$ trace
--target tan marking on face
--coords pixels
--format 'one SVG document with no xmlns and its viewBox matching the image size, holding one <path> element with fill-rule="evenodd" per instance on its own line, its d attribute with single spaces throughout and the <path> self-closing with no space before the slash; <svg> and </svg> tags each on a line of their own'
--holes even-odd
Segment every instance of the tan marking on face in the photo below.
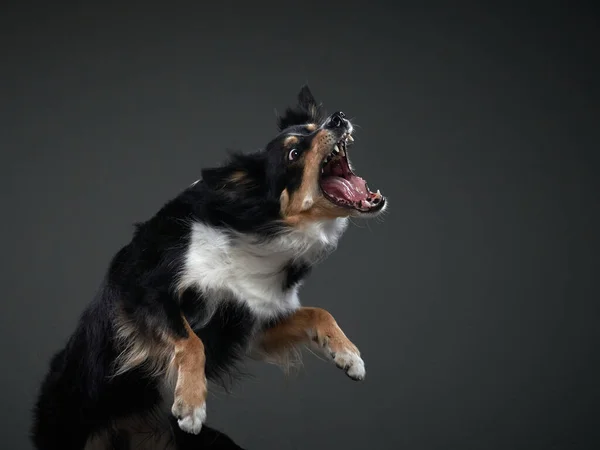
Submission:
<svg viewBox="0 0 600 450">
<path fill-rule="evenodd" d="M 289 194 L 287 190 L 288 189 L 284 189 L 280 196 L 280 210 L 283 217 L 284 215 L 285 217 L 289 202 Z"/>
<path fill-rule="evenodd" d="M 320 195 L 318 183 L 320 172 L 320 165 L 323 158 L 326 153 L 325 148 L 325 141 L 323 136 L 317 135 L 313 140 L 312 147 L 305 152 L 303 161 L 304 163 L 304 170 L 301 184 L 298 190 L 292 193 L 285 211 L 285 216 L 294 215 L 303 210 L 302 206 L 305 199 L 309 196 L 316 198 Z"/>
<path fill-rule="evenodd" d="M 312 123 L 310 124 L 308 124 L 304 127 L 308 130 L 306 131 L 312 131 L 316 130 L 317 126 L 316 124 Z"/>
<path fill-rule="evenodd" d="M 331 150 L 333 139 L 327 130 L 321 130 L 313 139 L 312 147 L 304 153 L 304 167 L 302 181 L 300 187 L 290 195 L 286 190 L 286 202 L 281 204 L 281 210 L 284 221 L 290 225 L 295 225 L 323 219 L 331 219 L 350 215 L 350 210 L 336 205 L 325 198 L 322 193 L 319 184 L 321 163 L 325 155 Z"/>
<path fill-rule="evenodd" d="M 328 200 L 320 193 L 318 199 L 313 203 L 311 208 L 307 210 L 299 211 L 294 214 L 287 215 L 284 220 L 289 226 L 300 226 L 320 220 L 331 219 L 350 216 L 351 212 L 349 209 L 343 208 L 334 204 Z"/>
<path fill-rule="evenodd" d="M 299 142 L 299 141 L 298 137 L 291 135 L 293 136 L 287 136 L 284 140 L 284 146 L 290 146 L 295 144 Z"/>
</svg>

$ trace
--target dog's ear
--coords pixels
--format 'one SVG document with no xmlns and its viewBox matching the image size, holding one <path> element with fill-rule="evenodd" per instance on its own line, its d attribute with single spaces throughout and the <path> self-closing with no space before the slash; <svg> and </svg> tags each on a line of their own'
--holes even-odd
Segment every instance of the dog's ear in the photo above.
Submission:
<svg viewBox="0 0 600 450">
<path fill-rule="evenodd" d="M 239 152 L 229 151 L 229 162 L 218 167 L 206 168 L 201 171 L 201 177 L 206 186 L 214 190 L 232 190 L 241 189 L 251 190 L 264 187 L 266 176 L 266 162 L 264 156 L 258 153 L 250 154 L 243 154 Z"/>
<path fill-rule="evenodd" d="M 321 123 L 324 117 L 322 106 L 317 103 L 312 93 L 307 85 L 303 85 L 298 95 L 298 102 L 296 106 L 292 108 L 287 108 L 284 114 L 279 116 L 278 121 L 278 126 L 280 131 L 291 126 L 312 123 Z"/>
<path fill-rule="evenodd" d="M 316 115 L 319 106 L 316 101 L 308 85 L 303 85 L 298 95 L 298 106 Z"/>
</svg>

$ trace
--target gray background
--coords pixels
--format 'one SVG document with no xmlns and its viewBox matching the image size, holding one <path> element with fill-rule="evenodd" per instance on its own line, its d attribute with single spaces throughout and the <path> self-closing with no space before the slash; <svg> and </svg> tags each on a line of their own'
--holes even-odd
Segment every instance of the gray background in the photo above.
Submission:
<svg viewBox="0 0 600 450">
<path fill-rule="evenodd" d="M 6 6 L 0 16 L 2 39 L 0 125 L 3 265 L 1 326 L 2 448 L 26 449 L 31 405 L 51 354 L 63 344 L 98 285 L 110 258 L 131 236 L 133 222 L 148 218 L 166 201 L 199 177 L 200 168 L 220 162 L 227 148 L 257 150 L 275 134 L 274 108 L 284 109 L 306 80 L 329 111 L 342 109 L 359 124 L 353 159 L 361 174 L 390 197 L 390 211 L 383 221 L 357 222 L 344 237 L 339 248 L 314 274 L 303 290 L 303 304 L 327 307 L 364 353 L 368 377 L 363 384 L 353 383 L 338 370 L 307 353 L 303 370 L 286 379 L 276 367 L 250 363 L 254 377 L 235 386 L 230 396 L 218 390 L 209 397 L 209 421 L 249 449 L 598 449 L 599 388 L 597 247 L 598 93 L 598 18 L 591 7 L 472 7 L 403 6 L 371 1 L 362 4 L 310 2 L 270 5 L 209 2 L 207 6 L 63 6 L 59 4 Z"/>
</svg>

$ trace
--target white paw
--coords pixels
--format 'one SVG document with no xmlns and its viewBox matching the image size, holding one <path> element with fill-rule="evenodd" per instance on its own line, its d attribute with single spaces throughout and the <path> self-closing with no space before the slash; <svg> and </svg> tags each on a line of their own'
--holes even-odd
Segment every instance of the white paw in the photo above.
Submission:
<svg viewBox="0 0 600 450">
<path fill-rule="evenodd" d="M 173 405 L 172 409 L 172 413 L 178 420 L 179 427 L 185 432 L 193 434 L 199 434 L 203 424 L 206 420 L 207 415 L 206 410 L 206 404 L 204 403 L 200 406 L 192 408 L 186 407 L 184 403 L 176 401 Z"/>
<path fill-rule="evenodd" d="M 364 362 L 357 353 L 348 351 L 342 351 L 334 354 L 333 359 L 335 363 L 339 368 L 343 369 L 350 378 L 356 381 L 364 380 L 366 372 Z"/>
</svg>

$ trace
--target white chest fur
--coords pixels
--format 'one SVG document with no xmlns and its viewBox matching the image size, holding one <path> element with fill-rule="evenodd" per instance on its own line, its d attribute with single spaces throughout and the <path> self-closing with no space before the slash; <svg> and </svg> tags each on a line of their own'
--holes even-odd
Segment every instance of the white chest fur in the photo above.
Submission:
<svg viewBox="0 0 600 450">
<path fill-rule="evenodd" d="M 183 289 L 192 287 L 211 294 L 210 297 L 216 299 L 233 297 L 238 301 L 242 301 L 257 315 L 264 318 L 271 317 L 279 313 L 296 309 L 300 306 L 297 288 L 284 290 L 284 268 L 292 259 L 312 264 L 334 249 L 347 226 L 347 219 L 336 219 L 322 222 L 316 222 L 302 229 L 296 229 L 276 237 L 266 242 L 254 236 L 235 234 L 231 235 L 213 227 L 197 222 L 192 225 L 190 244 L 186 254 L 182 272 L 179 279 L 179 288 Z"/>
</svg>

